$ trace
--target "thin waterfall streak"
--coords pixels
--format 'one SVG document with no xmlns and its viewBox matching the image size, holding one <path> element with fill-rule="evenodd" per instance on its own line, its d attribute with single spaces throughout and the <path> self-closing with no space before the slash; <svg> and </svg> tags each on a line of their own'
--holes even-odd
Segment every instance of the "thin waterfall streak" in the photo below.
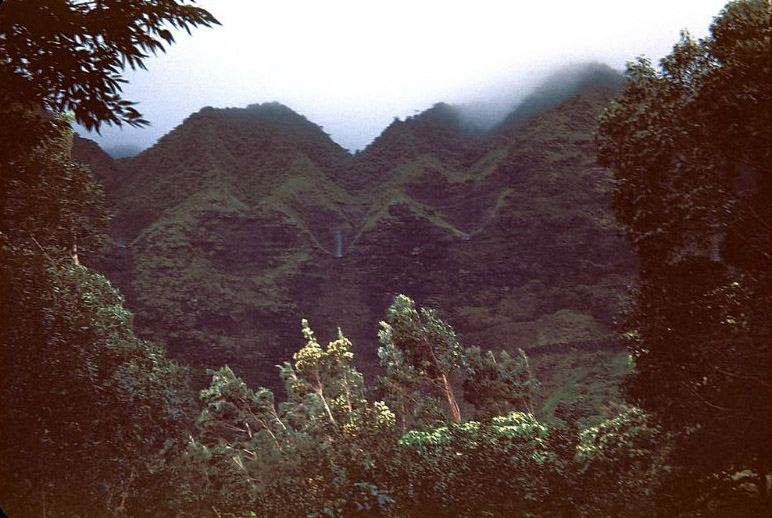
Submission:
<svg viewBox="0 0 772 518">
<path fill-rule="evenodd" d="M 333 231 L 334 235 L 334 257 L 339 258 L 343 257 L 343 234 L 341 229 L 337 229 Z"/>
</svg>

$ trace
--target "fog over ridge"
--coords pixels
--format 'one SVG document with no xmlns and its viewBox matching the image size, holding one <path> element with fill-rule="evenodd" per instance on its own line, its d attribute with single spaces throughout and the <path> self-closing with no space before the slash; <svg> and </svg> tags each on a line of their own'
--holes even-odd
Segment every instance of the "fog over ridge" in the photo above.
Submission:
<svg viewBox="0 0 772 518">
<path fill-rule="evenodd" d="M 321 3 L 305 0 L 265 3 L 246 0 L 202 0 L 198 2 L 222 22 L 221 28 L 196 30 L 191 37 L 181 33 L 166 53 L 147 59 L 148 71 L 127 71 L 124 97 L 133 101 L 153 126 L 144 129 L 103 127 L 100 135 L 81 132 L 107 149 L 122 147 L 121 154 L 148 147 L 203 106 L 238 107 L 274 101 L 282 103 L 323 128 L 338 144 L 351 151 L 363 149 L 396 118 L 403 119 L 425 111 L 440 101 L 459 107 L 473 123 L 485 127 L 495 124 L 549 75 L 569 64 L 598 62 L 622 71 L 626 62 L 642 54 L 656 61 L 668 53 L 683 28 L 696 37 L 704 37 L 712 20 L 725 4 L 724 0 L 653 0 L 646 4 L 592 0 L 580 3 L 560 0 L 546 4 L 481 0 L 472 6 L 464 2 L 394 0 L 388 3 L 333 0 Z"/>
</svg>

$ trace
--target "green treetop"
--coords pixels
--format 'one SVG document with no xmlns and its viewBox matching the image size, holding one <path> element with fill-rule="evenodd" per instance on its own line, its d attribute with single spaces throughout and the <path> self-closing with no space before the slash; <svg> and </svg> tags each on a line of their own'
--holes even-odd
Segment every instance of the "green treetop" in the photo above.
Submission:
<svg viewBox="0 0 772 518">
<path fill-rule="evenodd" d="M 413 300 L 403 295 L 398 295 L 388 309 L 386 321 L 381 323 L 379 334 L 381 345 L 379 356 L 393 378 L 405 378 L 407 373 L 429 381 L 440 389 L 445 399 L 454 422 L 461 423 L 461 412 L 450 379 L 451 374 L 458 369 L 467 368 L 466 356 L 451 326 L 446 322 L 439 318 L 435 310 L 424 308 L 417 310 Z"/>
</svg>

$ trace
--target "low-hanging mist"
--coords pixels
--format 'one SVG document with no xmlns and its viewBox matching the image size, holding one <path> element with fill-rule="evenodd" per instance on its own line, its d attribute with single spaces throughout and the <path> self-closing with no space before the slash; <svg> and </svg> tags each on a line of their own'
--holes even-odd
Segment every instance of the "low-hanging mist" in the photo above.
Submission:
<svg viewBox="0 0 772 518">
<path fill-rule="evenodd" d="M 487 104 L 485 122 L 495 119 L 497 113 L 507 112 L 550 74 L 568 62 L 600 61 L 620 70 L 635 56 L 646 55 L 655 61 L 666 54 L 682 29 L 700 38 L 723 3 L 717 0 L 651 1 L 643 8 L 636 4 L 592 0 L 584 2 L 508 3 L 485 0 L 472 5 L 434 1 L 365 4 L 338 0 L 318 5 L 304 0 L 266 4 L 241 0 L 200 1 L 223 25 L 192 38 L 180 32 L 173 47 L 149 61 L 147 71 L 126 71 L 125 98 L 139 102 L 137 107 L 153 125 L 144 129 L 103 127 L 100 134 L 89 135 L 106 149 L 129 143 L 144 150 L 202 106 L 227 107 L 277 101 L 287 105 L 325 128 L 335 141 L 351 152 L 365 148 L 395 117 L 404 118 L 424 111 L 440 100 L 454 105 Z"/>
</svg>

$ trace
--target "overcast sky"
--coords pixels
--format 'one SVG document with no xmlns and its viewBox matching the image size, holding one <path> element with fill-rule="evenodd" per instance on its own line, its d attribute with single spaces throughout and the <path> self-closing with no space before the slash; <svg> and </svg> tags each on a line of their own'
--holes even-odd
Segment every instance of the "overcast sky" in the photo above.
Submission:
<svg viewBox="0 0 772 518">
<path fill-rule="evenodd" d="M 493 99 L 492 109 L 506 110 L 553 70 L 567 64 L 595 60 L 622 70 L 626 62 L 642 54 L 656 61 L 668 53 L 684 28 L 696 37 L 704 37 L 713 18 L 724 7 L 725 0 L 553 0 L 549 1 L 435 0 L 201 0 L 197 3 L 208 9 L 223 26 L 195 29 L 191 37 L 181 32 L 166 53 L 146 60 L 148 71 L 128 72 L 124 96 L 139 103 L 139 109 L 153 126 L 142 129 L 103 128 L 102 135 L 86 135 L 107 147 L 125 145 L 149 146 L 203 106 L 239 107 L 278 100 L 321 126 L 337 142 L 351 151 L 364 148 L 396 117 L 405 118 L 438 102 L 467 103 Z"/>
</svg>

